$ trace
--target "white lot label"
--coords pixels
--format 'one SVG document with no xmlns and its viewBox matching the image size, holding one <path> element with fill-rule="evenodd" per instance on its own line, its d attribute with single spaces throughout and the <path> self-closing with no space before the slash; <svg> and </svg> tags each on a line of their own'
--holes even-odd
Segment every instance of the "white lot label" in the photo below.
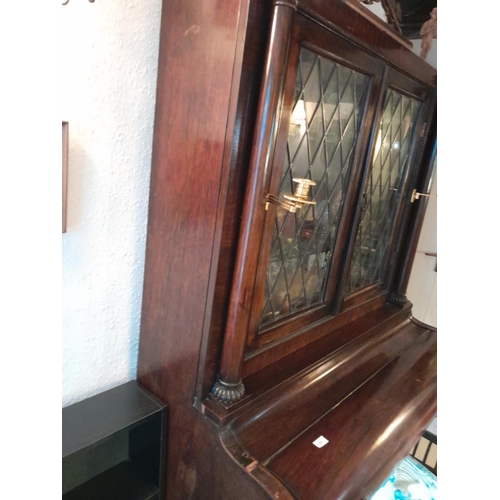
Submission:
<svg viewBox="0 0 500 500">
<path fill-rule="evenodd" d="M 321 448 L 329 442 L 325 437 L 321 436 L 320 437 L 316 439 L 313 443 L 316 447 Z"/>
</svg>

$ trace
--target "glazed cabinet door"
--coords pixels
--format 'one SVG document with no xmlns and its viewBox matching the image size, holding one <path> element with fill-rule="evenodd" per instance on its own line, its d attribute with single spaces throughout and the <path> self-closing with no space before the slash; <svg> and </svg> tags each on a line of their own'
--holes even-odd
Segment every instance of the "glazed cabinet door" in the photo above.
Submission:
<svg viewBox="0 0 500 500">
<path fill-rule="evenodd" d="M 248 325 L 247 349 L 251 351 L 292 334 L 304 326 L 334 313 L 333 304 L 339 289 L 343 257 L 347 248 L 349 229 L 352 225 L 374 118 L 378 105 L 384 70 L 382 63 L 346 40 L 298 15 L 291 41 L 278 131 L 274 149 L 265 201 L 257 210 L 265 210 Z M 302 188 L 302 200 L 297 203 L 294 197 Z"/>
<path fill-rule="evenodd" d="M 434 104 L 434 94 L 430 89 L 392 68 L 388 68 L 382 104 L 377 116 L 377 127 L 374 144 L 366 170 L 361 201 L 358 211 L 356 225 L 357 229 L 352 233 L 346 273 L 343 278 L 343 309 L 352 307 L 377 295 L 389 291 L 391 278 L 398 255 L 397 239 L 401 237 L 401 228 L 405 211 L 412 202 L 410 186 L 414 184 L 421 168 L 418 154 L 429 118 L 429 114 Z"/>
<path fill-rule="evenodd" d="M 295 2 L 281 1 L 274 4 L 270 33 L 257 113 L 249 169 L 218 378 L 211 392 L 219 401 L 231 403 L 241 398 L 245 392 L 241 377 L 245 359 L 258 354 L 261 350 L 300 334 L 300 330 L 335 314 L 334 300 L 340 293 L 340 280 L 363 177 L 364 166 L 374 130 L 375 116 L 379 107 L 385 69 L 383 62 L 347 39 L 310 20 L 297 11 Z"/>
</svg>

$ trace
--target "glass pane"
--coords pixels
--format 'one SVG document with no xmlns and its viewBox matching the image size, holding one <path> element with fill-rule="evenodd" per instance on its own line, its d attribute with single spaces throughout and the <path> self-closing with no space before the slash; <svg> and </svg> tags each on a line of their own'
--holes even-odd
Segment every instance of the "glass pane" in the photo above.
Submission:
<svg viewBox="0 0 500 500">
<path fill-rule="evenodd" d="M 366 184 L 363 203 L 364 207 L 355 244 L 347 293 L 351 293 L 374 283 L 381 279 L 381 266 L 385 258 L 392 224 L 401 189 L 401 180 L 407 167 L 409 150 L 420 106 L 420 102 L 389 89 L 386 95 L 383 113 L 375 146 L 374 160 Z"/>
<path fill-rule="evenodd" d="M 265 285 L 265 295 L 261 316 L 261 327 L 323 301 L 327 274 L 330 267 L 337 226 L 344 200 L 346 185 L 353 159 L 353 153 L 369 84 L 368 77 L 302 48 L 296 82 L 293 110 L 289 128 L 287 152 L 284 163 L 279 195 L 292 194 L 295 186 L 292 178 L 305 178 L 315 181 L 316 185 L 311 187 L 310 198 L 315 201 L 316 205 L 305 205 L 294 213 L 277 207 L 273 238 Z"/>
</svg>

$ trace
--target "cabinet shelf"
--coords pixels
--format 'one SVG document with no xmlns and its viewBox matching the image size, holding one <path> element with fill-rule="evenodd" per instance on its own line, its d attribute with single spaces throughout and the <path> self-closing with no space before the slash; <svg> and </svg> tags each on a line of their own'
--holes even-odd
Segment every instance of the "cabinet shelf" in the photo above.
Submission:
<svg viewBox="0 0 500 500">
<path fill-rule="evenodd" d="M 159 498 L 159 490 L 158 486 L 151 482 L 134 462 L 126 460 L 68 492 L 62 496 L 62 500 L 154 500 Z"/>
<path fill-rule="evenodd" d="M 159 498 L 164 488 L 163 482 L 165 462 L 166 425 L 167 421 L 166 406 L 147 392 L 136 381 L 132 381 L 62 409 L 62 500 L 151 500 Z"/>
</svg>

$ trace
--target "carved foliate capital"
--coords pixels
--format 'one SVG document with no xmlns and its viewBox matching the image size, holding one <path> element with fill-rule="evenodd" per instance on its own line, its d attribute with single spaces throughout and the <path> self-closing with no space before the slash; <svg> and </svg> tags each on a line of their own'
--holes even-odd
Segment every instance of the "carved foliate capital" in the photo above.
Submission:
<svg viewBox="0 0 500 500">
<path fill-rule="evenodd" d="M 239 400 L 243 397 L 245 393 L 245 389 L 243 384 L 241 380 L 235 384 L 226 383 L 222 381 L 218 378 L 217 382 L 214 385 L 211 390 L 211 394 L 219 401 L 226 404 L 230 404 L 235 402 Z"/>
</svg>

